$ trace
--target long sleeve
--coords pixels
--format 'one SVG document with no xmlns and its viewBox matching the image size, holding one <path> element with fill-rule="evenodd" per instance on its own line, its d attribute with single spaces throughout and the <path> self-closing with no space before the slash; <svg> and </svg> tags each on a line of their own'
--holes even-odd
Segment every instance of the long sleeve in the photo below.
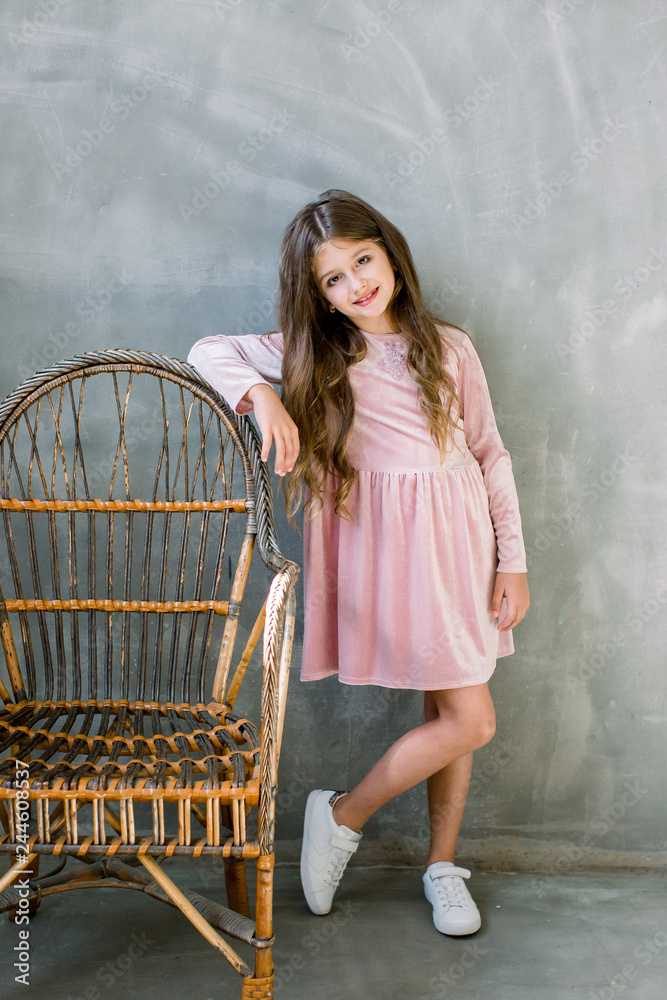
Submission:
<svg viewBox="0 0 667 1000">
<path fill-rule="evenodd" d="M 464 429 L 469 435 L 468 446 L 481 468 L 489 501 L 489 509 L 497 540 L 498 558 L 498 572 L 520 573 L 526 571 L 526 557 L 523 539 L 517 492 L 512 470 L 511 457 L 504 447 L 498 431 L 488 388 L 481 362 L 469 337 L 465 335 L 462 345 L 457 388 L 462 412 Z"/>
<path fill-rule="evenodd" d="M 196 342 L 191 349 L 187 359 L 200 373 L 228 402 L 238 414 L 249 413 L 254 407 L 242 398 L 252 386 L 260 383 L 279 386 L 281 382 L 283 347 L 282 332 L 274 332 L 261 335 L 228 336 L 220 335 L 204 338 Z"/>
</svg>

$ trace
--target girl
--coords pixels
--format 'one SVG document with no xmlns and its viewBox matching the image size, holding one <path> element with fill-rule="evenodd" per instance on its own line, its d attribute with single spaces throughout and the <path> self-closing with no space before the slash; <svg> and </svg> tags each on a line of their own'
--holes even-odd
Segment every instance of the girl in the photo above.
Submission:
<svg viewBox="0 0 667 1000">
<path fill-rule="evenodd" d="M 346 864 L 357 849 L 364 823 L 386 802 L 426 779 L 431 835 L 423 880 L 436 928 L 447 935 L 470 934 L 480 927 L 480 914 L 463 881 L 471 872 L 454 864 L 455 847 L 469 784 L 473 752 L 494 736 L 494 710 L 487 684 L 498 658 L 513 653 L 512 629 L 526 615 L 529 599 L 520 516 L 510 457 L 500 440 L 481 363 L 467 334 L 431 315 L 424 306 L 411 253 L 402 234 L 373 207 L 345 191 L 330 190 L 300 211 L 286 231 L 281 252 L 279 319 L 282 332 L 238 337 L 214 336 L 197 341 L 187 358 L 241 415 L 253 409 L 262 435 L 262 461 L 275 445 L 275 471 L 282 477 L 290 519 L 304 500 L 304 636 L 301 680 L 315 680 L 337 672 L 341 682 L 424 691 L 425 723 L 401 737 L 352 791 L 314 790 L 307 800 L 300 874 L 307 902 L 314 914 L 327 914 Z M 282 401 L 271 386 L 282 384 Z"/>
</svg>

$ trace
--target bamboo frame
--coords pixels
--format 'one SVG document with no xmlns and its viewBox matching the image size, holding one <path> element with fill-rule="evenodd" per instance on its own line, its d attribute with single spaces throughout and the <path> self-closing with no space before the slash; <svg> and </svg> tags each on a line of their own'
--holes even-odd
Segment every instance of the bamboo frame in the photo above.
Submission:
<svg viewBox="0 0 667 1000">
<path fill-rule="evenodd" d="M 160 512 L 173 511 L 177 512 L 188 511 L 216 511 L 231 510 L 235 512 L 246 512 L 246 503 L 244 499 L 219 501 L 159 501 L 123 500 L 78 499 L 65 501 L 58 499 L 25 499 L 0 497 L 0 509 L 19 511 L 45 511 L 70 512 L 103 511 L 111 512 L 146 511 L 156 511 Z"/>
<path fill-rule="evenodd" d="M 24 858 L 23 860 L 15 862 L 0 880 L 0 892 L 3 892 L 6 887 L 35 859 L 37 855 L 35 853 L 31 853 Z"/>
<path fill-rule="evenodd" d="M 273 849 L 276 782 L 294 624 L 294 587 L 299 568 L 281 555 L 274 533 L 271 489 L 256 432 L 246 418 L 239 418 L 188 364 L 158 355 L 119 350 L 90 352 L 34 375 L 0 406 L 0 519 L 4 527 L 13 594 L 0 594 L 0 629 L 8 684 L 0 678 L 0 824 L 0 851 L 16 859 L 0 882 L 0 912 L 19 905 L 14 879 L 32 864 L 30 907 L 34 910 L 46 896 L 74 889 L 119 886 L 140 890 L 180 910 L 242 977 L 242 997 L 273 997 L 272 944 Z M 170 857 L 223 858 L 229 908 L 177 887 L 158 862 Z M 275 576 L 228 686 L 234 647 L 254 548 Z M 146 476 L 146 463 L 136 469 L 136 395 L 146 407 L 145 385 L 157 386 L 153 486 L 143 496 L 134 489 L 134 476 Z M 260 727 L 232 712 L 260 635 L 262 639 L 262 714 Z M 95 423 L 104 407 L 116 424 L 110 468 L 101 475 L 92 458 L 110 451 L 95 440 Z M 71 856 L 86 867 L 37 878 L 41 854 Z M 247 859 L 256 862 L 257 888 L 254 916 L 250 917 L 244 867 Z M 245 522 L 232 579 L 230 519 L 242 517 Z M 247 942 L 256 950 L 253 971 L 229 944 L 227 935 Z M 217 660 L 212 657 L 220 615 L 226 619 Z M 248 815 L 257 809 L 257 837 L 249 836 Z M 148 830 L 143 824 L 140 802 L 151 804 Z M 93 431 L 89 431 L 87 401 L 94 395 Z"/>
<path fill-rule="evenodd" d="M 222 696 L 222 700 L 232 708 L 237 696 L 247 668 L 255 648 L 259 639 L 263 634 L 266 618 L 266 601 L 265 601 L 258 615 L 244 650 L 226 694 Z M 223 677 L 223 683 L 227 680 Z"/>
<path fill-rule="evenodd" d="M 161 602 L 157 601 L 81 599 L 59 600 L 29 599 L 9 600 L 4 601 L 4 610 L 8 613 L 23 611 L 125 611 L 149 613 L 176 613 L 212 611 L 217 614 L 227 616 L 229 607 L 229 601 L 173 601 Z"/>
<path fill-rule="evenodd" d="M 217 667 L 213 685 L 213 697 L 219 701 L 223 700 L 222 693 L 226 687 L 231 661 L 238 623 L 238 616 L 228 616 L 223 635 Z M 231 593 L 230 605 L 239 606 L 242 600 L 249 571 L 254 544 L 254 536 L 246 535 L 243 540 L 241 552 L 238 562 Z"/>
</svg>

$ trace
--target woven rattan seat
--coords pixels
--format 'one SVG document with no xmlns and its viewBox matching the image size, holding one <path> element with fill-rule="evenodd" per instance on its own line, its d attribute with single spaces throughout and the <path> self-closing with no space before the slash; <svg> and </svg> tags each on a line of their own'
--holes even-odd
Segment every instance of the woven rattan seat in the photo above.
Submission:
<svg viewBox="0 0 667 1000">
<path fill-rule="evenodd" d="M 0 853 L 10 854 L 11 868 L 0 880 L 0 911 L 35 913 L 44 896 L 70 889 L 114 884 L 134 888 L 180 909 L 243 977 L 243 997 L 272 997 L 272 878 L 276 780 L 294 623 L 294 586 L 299 567 L 281 555 L 276 541 L 270 485 L 253 424 L 236 416 L 214 390 L 186 363 L 152 354 L 117 350 L 87 353 L 40 372 L 9 396 L 0 409 L 0 496 L 6 555 L 0 566 L 0 623 L 7 674 L 0 676 L 0 790 Z M 199 866 L 217 858 L 225 872 L 227 899 L 224 904 L 176 886 L 161 863 L 171 856 L 189 857 Z M 257 874 L 256 908 L 251 917 L 245 880 L 245 860 L 254 860 Z M 227 942 L 230 936 L 255 949 L 254 967 Z M 259 712 L 256 725 L 235 708 L 243 684 L 244 702 Z M 44 854 L 59 857 L 59 868 L 39 877 L 39 860 Z M 261 677 L 248 665 L 261 639 Z M 29 893 L 19 893 L 12 882 L 28 874 Z"/>
</svg>

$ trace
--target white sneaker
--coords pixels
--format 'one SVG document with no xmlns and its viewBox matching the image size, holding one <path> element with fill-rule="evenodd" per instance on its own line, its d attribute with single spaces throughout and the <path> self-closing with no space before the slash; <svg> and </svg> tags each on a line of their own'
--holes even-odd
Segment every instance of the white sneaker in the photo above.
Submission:
<svg viewBox="0 0 667 1000">
<path fill-rule="evenodd" d="M 463 880 L 469 878 L 471 873 L 468 869 L 458 867 L 449 862 L 435 862 L 428 867 L 423 877 L 425 895 L 433 907 L 433 921 L 436 929 L 442 933 L 455 936 L 475 933 L 481 926 L 480 913 Z"/>
<path fill-rule="evenodd" d="M 313 791 L 309 794 L 306 806 L 300 870 L 303 890 L 309 907 L 314 914 L 323 915 L 330 912 L 335 892 L 349 859 L 357 849 L 363 835 L 343 825 L 338 825 L 333 818 L 333 805 L 344 793 L 327 789 Z"/>
</svg>

